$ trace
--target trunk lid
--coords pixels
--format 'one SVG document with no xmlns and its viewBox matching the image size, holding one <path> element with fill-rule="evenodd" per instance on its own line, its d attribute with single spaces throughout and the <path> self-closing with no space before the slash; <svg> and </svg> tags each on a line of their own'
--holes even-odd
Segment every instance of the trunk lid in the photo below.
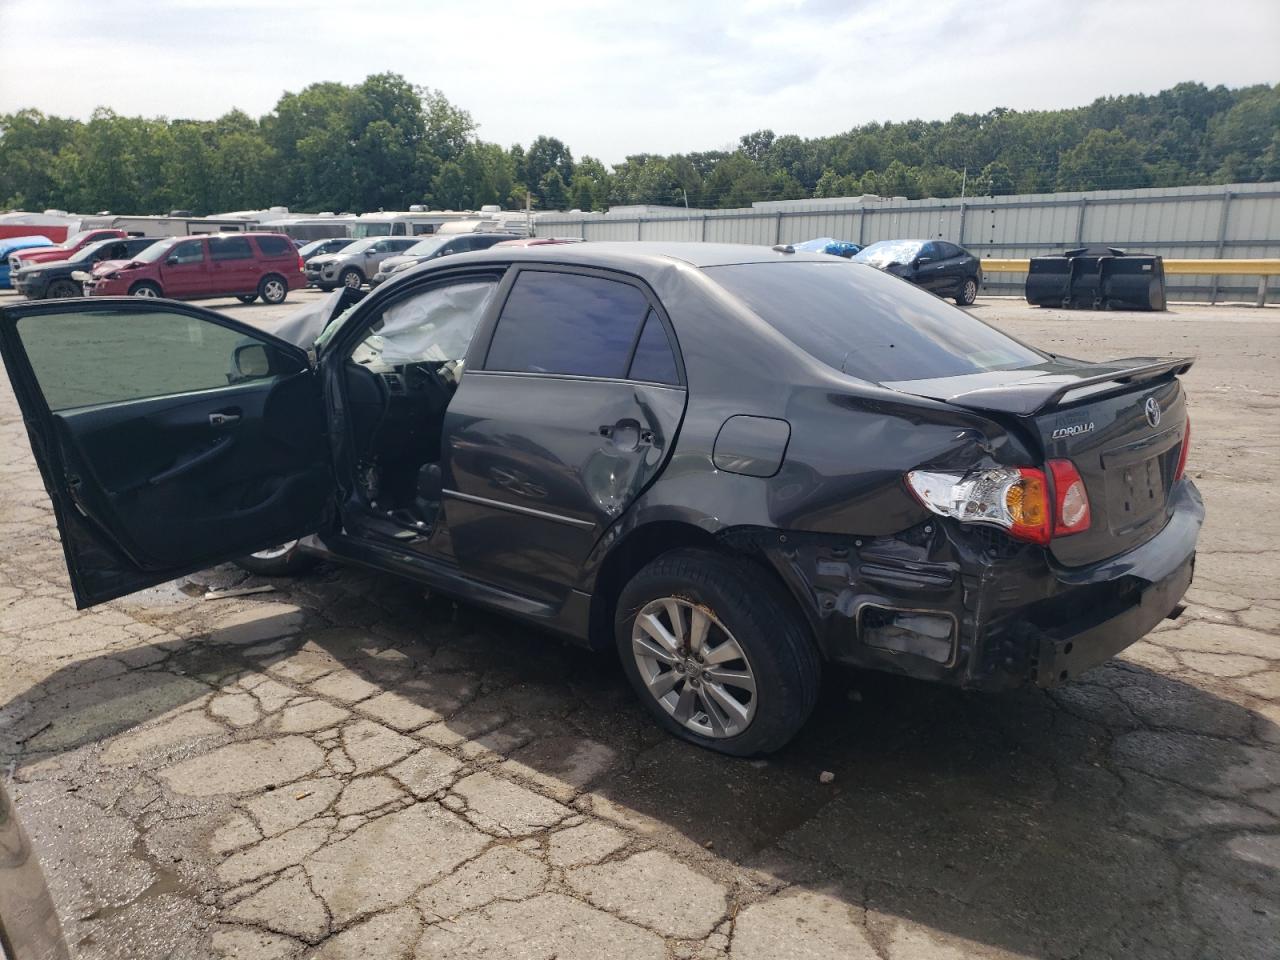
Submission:
<svg viewBox="0 0 1280 960">
<path fill-rule="evenodd" d="M 1191 367 L 1191 359 L 1162 360 L 1142 358 L 1095 364 L 1057 358 L 1036 368 L 894 383 L 885 386 L 986 413 L 1005 423 L 1016 422 L 1037 442 L 1042 459 L 1069 459 L 1077 467 L 1088 493 L 1092 519 L 1088 531 L 1053 539 L 1048 548 L 1059 562 L 1072 567 L 1097 562 L 1137 547 L 1158 533 L 1169 519 L 1170 496 L 1185 430 L 1185 400 L 1177 376 Z"/>
</svg>

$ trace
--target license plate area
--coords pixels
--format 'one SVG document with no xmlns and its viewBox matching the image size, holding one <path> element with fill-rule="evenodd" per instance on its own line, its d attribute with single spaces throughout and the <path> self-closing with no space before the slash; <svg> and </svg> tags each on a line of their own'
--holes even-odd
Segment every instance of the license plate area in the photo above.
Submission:
<svg viewBox="0 0 1280 960">
<path fill-rule="evenodd" d="M 1162 457 L 1157 455 L 1137 462 L 1108 462 L 1111 458 L 1103 457 L 1107 479 L 1108 501 L 1108 521 L 1111 532 L 1117 536 L 1131 533 L 1161 514 L 1165 505 L 1166 489 L 1163 477 Z"/>
</svg>

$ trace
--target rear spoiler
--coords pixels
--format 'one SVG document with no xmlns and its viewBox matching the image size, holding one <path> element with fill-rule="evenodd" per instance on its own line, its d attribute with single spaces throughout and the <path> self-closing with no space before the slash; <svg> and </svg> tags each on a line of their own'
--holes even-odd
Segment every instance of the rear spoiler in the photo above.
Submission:
<svg viewBox="0 0 1280 960">
<path fill-rule="evenodd" d="M 1194 362 L 1193 358 L 1156 359 L 1152 358 L 1130 358 L 1101 364 L 1081 365 L 1082 375 L 1100 366 L 1111 368 L 1097 374 L 1081 376 L 1059 374 L 969 391 L 946 398 L 950 404 L 982 411 L 992 411 L 1030 417 L 1060 405 L 1067 396 L 1081 389 L 1114 383 L 1117 390 L 1136 383 L 1171 379 L 1186 372 Z M 1090 396 L 1112 392 L 1106 389 L 1091 392 Z"/>
</svg>

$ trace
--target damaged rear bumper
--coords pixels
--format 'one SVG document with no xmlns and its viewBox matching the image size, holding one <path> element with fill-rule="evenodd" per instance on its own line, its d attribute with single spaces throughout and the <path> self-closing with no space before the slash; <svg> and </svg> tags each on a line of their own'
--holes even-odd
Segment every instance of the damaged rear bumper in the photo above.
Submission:
<svg viewBox="0 0 1280 960">
<path fill-rule="evenodd" d="M 1167 617 L 1176 616 L 1193 575 L 1196 545 L 1205 510 L 1193 483 L 1183 479 L 1172 492 L 1170 518 L 1158 535 L 1131 551 L 1089 566 L 1069 568 L 1056 564 L 1044 548 L 1017 543 L 995 531 L 948 522 L 932 522 L 891 537 L 865 539 L 761 531 L 753 547 L 763 553 L 784 578 L 806 612 L 825 657 L 834 661 L 972 688 L 999 689 L 1030 684 L 1047 687 L 1065 682 L 1127 648 Z"/>
</svg>

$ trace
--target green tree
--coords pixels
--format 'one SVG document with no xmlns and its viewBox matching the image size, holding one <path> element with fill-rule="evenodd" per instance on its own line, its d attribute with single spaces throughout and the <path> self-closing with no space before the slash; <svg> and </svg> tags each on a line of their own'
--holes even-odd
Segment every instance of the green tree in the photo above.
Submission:
<svg viewBox="0 0 1280 960">
<path fill-rule="evenodd" d="M 1150 177 L 1142 162 L 1140 146 L 1121 132 L 1096 129 L 1089 132 L 1082 142 L 1069 150 L 1062 156 L 1057 178 L 1058 190 L 1130 189 L 1149 185 Z"/>
<path fill-rule="evenodd" d="M 543 208 L 549 210 L 561 210 L 565 208 L 567 197 L 567 187 L 559 170 L 554 168 L 544 173 L 538 184 L 538 195 L 542 200 Z"/>
</svg>

